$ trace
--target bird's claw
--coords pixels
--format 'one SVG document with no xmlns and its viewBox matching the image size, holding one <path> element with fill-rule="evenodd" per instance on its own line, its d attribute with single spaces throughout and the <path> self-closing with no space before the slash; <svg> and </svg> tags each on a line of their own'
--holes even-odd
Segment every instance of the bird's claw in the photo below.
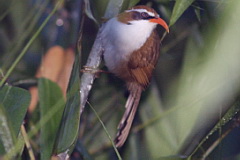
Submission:
<svg viewBox="0 0 240 160">
<path fill-rule="evenodd" d="M 108 71 L 100 70 L 97 68 L 96 68 L 89 66 L 83 66 L 83 69 L 80 70 L 80 72 L 93 74 L 97 77 L 101 76 L 100 75 L 100 73 L 110 73 Z"/>
</svg>

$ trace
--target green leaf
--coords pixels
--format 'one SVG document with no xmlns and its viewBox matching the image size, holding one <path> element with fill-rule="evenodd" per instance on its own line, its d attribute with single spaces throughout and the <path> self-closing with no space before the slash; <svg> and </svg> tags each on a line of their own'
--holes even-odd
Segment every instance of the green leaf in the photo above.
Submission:
<svg viewBox="0 0 240 160">
<path fill-rule="evenodd" d="M 172 26 L 178 19 L 183 13 L 194 1 L 195 0 L 176 0 L 176 2 L 173 9 L 173 12 L 171 17 L 169 26 Z"/>
<path fill-rule="evenodd" d="M 122 6 L 123 2 L 123 0 L 109 0 L 109 2 L 107 6 L 106 12 L 105 13 L 104 18 L 107 18 L 108 19 L 113 17 L 117 15 L 119 12 Z"/>
<path fill-rule="evenodd" d="M 216 27 L 209 27 L 209 33 L 204 39 L 204 49 L 199 49 L 191 44 L 190 50 L 186 49 L 185 55 L 185 63 L 181 72 L 180 80 L 177 83 L 177 88 L 172 90 L 169 95 L 171 95 L 168 101 L 169 107 L 168 111 L 165 111 L 169 114 L 162 115 L 161 120 L 171 118 L 171 125 L 175 134 L 171 141 L 173 141 L 175 151 L 180 150 L 180 155 L 190 155 L 192 151 L 199 143 L 206 135 L 210 127 L 214 127 L 219 118 L 223 114 L 229 109 L 230 105 L 239 94 L 240 78 L 239 70 L 240 66 L 239 60 L 240 56 L 239 57 L 240 45 L 239 47 L 240 34 L 238 27 L 240 24 L 240 16 L 231 16 L 240 14 L 239 5 L 240 7 L 240 1 L 235 1 L 227 4 L 219 17 Z M 206 148 L 202 148 L 202 145 L 200 149 L 206 151 Z M 185 146 L 182 151 L 181 146 Z"/>
<path fill-rule="evenodd" d="M 47 118 L 45 119 L 49 118 L 45 116 L 51 109 L 52 113 L 54 110 L 56 111 L 48 120 L 44 121 L 41 125 L 41 159 L 50 159 L 51 156 L 53 151 L 54 144 L 58 130 L 60 124 L 63 111 L 65 104 L 64 98 L 61 90 L 59 86 L 55 83 L 47 79 L 42 78 L 40 79 L 39 80 L 39 86 L 38 84 L 39 92 L 39 99 L 41 115 L 41 118 Z"/>
<path fill-rule="evenodd" d="M 97 25 L 98 23 L 94 16 L 93 15 L 90 5 L 90 4 L 89 0 L 84 0 L 85 6 L 85 12 L 87 16 L 91 19 L 92 19 Z"/>
<path fill-rule="evenodd" d="M 70 80 L 68 89 L 66 106 L 64 112 L 63 117 L 60 128 L 58 138 L 56 142 L 56 152 L 59 153 L 67 151 L 71 152 L 71 150 L 74 146 L 77 138 L 78 136 L 79 125 L 80 119 L 80 86 L 79 71 L 80 61 L 79 63 L 79 58 L 76 58 L 75 61 L 71 75 L 71 79 Z"/>
<path fill-rule="evenodd" d="M 9 149 L 8 147 L 13 147 L 12 144 L 16 143 L 16 138 L 18 134 L 25 115 L 27 111 L 27 108 L 29 104 L 30 100 L 30 95 L 26 90 L 15 87 L 8 86 L 4 86 L 4 87 L 0 89 L 0 118 L 1 116 L 0 124 L 1 136 L 0 138 L 3 143 L 0 144 L 0 154 L 4 153 L 3 145 L 9 152 L 8 148 Z M 10 146 L 6 146 L 8 142 Z"/>
<path fill-rule="evenodd" d="M 96 19 L 98 23 L 102 23 L 104 18 L 106 20 L 111 18 L 115 16 L 120 12 L 124 10 L 137 4 L 140 0 L 100 0 L 102 1 L 96 0 L 85 0 L 86 6 L 86 13 L 90 19 L 92 19 L 96 22 L 94 19 Z"/>
<path fill-rule="evenodd" d="M 2 143 L 0 146 L 0 153 L 1 155 L 5 153 L 7 151 L 11 150 L 12 147 L 13 149 L 14 143 L 16 140 L 16 136 L 13 131 L 12 128 L 12 127 L 8 121 L 7 118 L 5 110 L 2 104 L 0 104 L 0 118 L 1 116 L 0 121 L 0 139 Z"/>
<path fill-rule="evenodd" d="M 122 8 L 121 6 L 121 11 L 123 11 L 136 5 L 140 0 L 124 0 L 123 3 Z"/>
<path fill-rule="evenodd" d="M 163 107 L 159 98 L 159 94 L 157 90 L 156 91 L 156 86 L 151 87 L 151 92 L 143 106 L 139 107 L 140 109 L 140 114 L 144 124 L 138 128 L 136 129 L 144 129 L 145 137 L 146 137 L 145 141 L 146 141 L 145 145 L 150 153 L 151 157 L 151 159 L 158 159 L 159 157 L 172 155 L 172 154 L 176 152 L 175 149 L 175 135 L 173 131 L 173 129 L 170 122 L 171 122 L 171 118 L 167 117 L 163 119 L 156 121 L 152 120 L 153 117 L 156 117 L 157 114 L 164 114 L 164 112 Z M 161 146 L 161 148 L 159 151 L 159 146 Z"/>
<path fill-rule="evenodd" d="M 97 18 L 98 23 L 102 23 L 102 19 L 104 16 L 105 11 L 108 4 L 108 1 L 110 0 L 100 0 L 102 1 L 96 0 L 88 0 L 89 1 L 90 5 L 90 8 L 93 15 L 96 20 Z M 89 6 L 86 6 L 86 10 L 87 8 Z M 87 12 L 86 14 L 89 16 L 89 15 Z M 86 1 L 88 1 L 86 0 L 84 0 Z M 87 3 L 86 5 L 88 5 Z"/>
<path fill-rule="evenodd" d="M 104 17 L 107 18 L 111 18 L 115 16 L 121 11 L 125 10 L 135 5 L 140 1 L 138 0 L 109 0 L 109 3 L 108 3 L 106 11 Z"/>
</svg>

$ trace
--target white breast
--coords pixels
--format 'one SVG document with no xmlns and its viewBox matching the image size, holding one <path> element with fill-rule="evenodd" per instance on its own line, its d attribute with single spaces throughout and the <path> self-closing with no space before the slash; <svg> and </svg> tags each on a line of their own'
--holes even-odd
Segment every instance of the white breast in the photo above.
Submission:
<svg viewBox="0 0 240 160">
<path fill-rule="evenodd" d="M 132 20 L 130 25 L 123 23 L 119 22 L 116 17 L 111 19 L 105 24 L 104 23 L 102 34 L 102 39 L 104 50 L 104 57 L 105 63 L 109 70 L 113 72 L 119 65 L 123 60 L 127 61 L 129 59 L 129 55 L 134 51 L 140 48 L 145 42 L 150 35 L 152 31 L 156 26 L 156 23 L 152 23 L 146 20 L 141 20 L 133 21 Z"/>
</svg>

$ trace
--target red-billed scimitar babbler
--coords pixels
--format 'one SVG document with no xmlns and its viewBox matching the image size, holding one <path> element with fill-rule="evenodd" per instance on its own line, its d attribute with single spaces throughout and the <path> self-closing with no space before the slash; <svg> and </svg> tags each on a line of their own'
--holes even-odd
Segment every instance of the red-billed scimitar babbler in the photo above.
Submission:
<svg viewBox="0 0 240 160">
<path fill-rule="evenodd" d="M 165 21 L 162 20 L 154 9 L 146 6 L 136 6 L 128 10 L 107 21 L 103 28 L 101 35 L 103 45 L 104 49 L 104 57 L 105 63 L 109 70 L 111 72 L 125 81 L 129 92 L 129 96 L 125 106 L 126 110 L 119 124 L 118 128 L 118 132 L 115 141 L 117 147 L 121 147 L 126 140 L 130 130 L 139 102 L 141 96 L 141 92 L 147 87 L 150 81 L 153 70 L 158 60 L 159 54 L 160 39 L 156 30 L 157 23 L 165 28 L 168 33 L 169 29 Z"/>
</svg>

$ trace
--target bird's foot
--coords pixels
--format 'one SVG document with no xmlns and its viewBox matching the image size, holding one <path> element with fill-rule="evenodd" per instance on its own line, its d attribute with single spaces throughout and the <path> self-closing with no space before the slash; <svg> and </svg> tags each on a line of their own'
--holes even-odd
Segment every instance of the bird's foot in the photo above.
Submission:
<svg viewBox="0 0 240 160">
<path fill-rule="evenodd" d="M 92 67 L 88 66 L 84 66 L 82 67 L 84 68 L 79 71 L 85 73 L 95 74 L 96 77 L 99 77 L 100 75 L 100 73 L 110 73 L 110 72 L 102 70 L 100 70 L 97 68 Z"/>
</svg>

